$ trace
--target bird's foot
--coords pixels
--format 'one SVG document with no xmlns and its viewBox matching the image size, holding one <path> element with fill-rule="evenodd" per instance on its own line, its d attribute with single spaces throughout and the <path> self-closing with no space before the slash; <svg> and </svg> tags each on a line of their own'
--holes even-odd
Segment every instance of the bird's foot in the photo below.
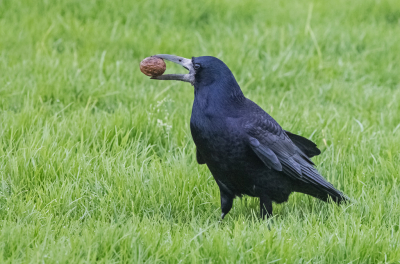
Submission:
<svg viewBox="0 0 400 264">
<path fill-rule="evenodd" d="M 272 219 L 267 219 L 267 226 L 269 231 L 271 231 L 271 226 L 274 225 L 274 220 Z"/>
</svg>

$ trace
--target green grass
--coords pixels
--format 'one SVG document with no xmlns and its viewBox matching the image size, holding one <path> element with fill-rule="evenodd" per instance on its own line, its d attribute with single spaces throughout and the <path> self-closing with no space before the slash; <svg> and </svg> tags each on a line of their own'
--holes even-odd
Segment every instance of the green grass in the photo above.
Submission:
<svg viewBox="0 0 400 264">
<path fill-rule="evenodd" d="M 80 0 L 56 1 L 0 0 L 0 263 L 140 263 L 230 263 L 234 262 L 273 263 L 399 263 L 400 258 L 400 2 L 396 0 L 281 1 L 268 0 L 174 1 Z M 230 67 L 247 97 L 257 102 L 287 130 L 313 139 L 322 150 L 322 154 L 314 159 L 320 171 L 327 179 L 358 202 L 342 206 L 324 203 L 302 194 L 293 194 L 287 203 L 274 206 L 275 222 L 261 221 L 258 216 L 258 201 L 253 198 L 236 199 L 231 213 L 220 223 L 219 191 L 208 169 L 196 163 L 189 127 L 193 90 L 189 84 L 177 82 L 159 82 L 150 80 L 139 71 L 139 62 L 145 57 L 159 53 L 168 53 L 187 57 L 207 55 L 218 56 Z M 185 72 L 175 65 L 167 64 L 168 72 Z"/>
</svg>

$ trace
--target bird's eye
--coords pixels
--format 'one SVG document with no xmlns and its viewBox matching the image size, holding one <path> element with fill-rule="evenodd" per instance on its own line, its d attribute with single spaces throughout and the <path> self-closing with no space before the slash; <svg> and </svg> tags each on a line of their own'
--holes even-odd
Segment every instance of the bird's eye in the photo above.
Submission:
<svg viewBox="0 0 400 264">
<path fill-rule="evenodd" d="M 197 70 L 201 67 L 200 64 L 196 63 L 194 65 L 194 69 Z"/>
</svg>

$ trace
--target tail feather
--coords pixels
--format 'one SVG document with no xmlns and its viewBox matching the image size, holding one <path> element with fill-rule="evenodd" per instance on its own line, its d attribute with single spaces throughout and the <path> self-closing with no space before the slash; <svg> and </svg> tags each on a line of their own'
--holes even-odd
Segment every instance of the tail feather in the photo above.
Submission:
<svg viewBox="0 0 400 264">
<path fill-rule="evenodd" d="M 315 143 L 308 139 L 304 137 L 292 133 L 288 131 L 285 131 L 286 134 L 297 147 L 310 158 L 311 158 L 320 154 L 321 152 L 317 147 L 317 146 Z"/>
<path fill-rule="evenodd" d="M 324 201 L 328 201 L 329 197 L 335 202 L 339 204 L 343 202 L 350 201 L 350 198 L 348 197 L 340 191 L 335 188 L 335 187 L 319 174 L 317 170 L 313 167 L 305 165 L 301 165 L 302 174 L 304 174 L 309 179 L 311 184 L 308 184 L 308 186 L 304 186 L 299 191 L 310 195 L 320 199 Z"/>
</svg>

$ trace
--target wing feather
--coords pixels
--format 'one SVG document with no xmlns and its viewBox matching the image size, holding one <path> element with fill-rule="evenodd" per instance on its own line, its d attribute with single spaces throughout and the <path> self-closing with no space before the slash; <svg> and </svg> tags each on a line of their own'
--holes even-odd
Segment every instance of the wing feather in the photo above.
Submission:
<svg viewBox="0 0 400 264">
<path fill-rule="evenodd" d="M 263 162 L 268 168 L 272 168 L 278 171 L 282 171 L 282 166 L 274 152 L 266 146 L 265 145 L 261 145 L 258 140 L 252 137 L 249 138 L 250 145 L 253 150 L 256 154 Z"/>
<path fill-rule="evenodd" d="M 263 161 L 265 165 L 276 170 L 281 171 L 286 175 L 296 180 L 314 185 L 316 188 L 325 190 L 326 192 L 335 197 L 345 197 L 342 193 L 334 188 L 334 186 L 324 179 L 313 166 L 314 165 L 310 159 L 313 154 L 320 154 L 314 143 L 306 139 L 296 135 L 293 138 L 304 145 L 308 145 L 308 148 L 302 147 L 298 147 L 273 118 L 264 112 L 264 116 L 259 114 L 252 120 L 248 118 L 244 126 L 249 139 L 250 146 L 259 158 Z M 275 165 L 279 163 L 281 166 Z"/>
</svg>

